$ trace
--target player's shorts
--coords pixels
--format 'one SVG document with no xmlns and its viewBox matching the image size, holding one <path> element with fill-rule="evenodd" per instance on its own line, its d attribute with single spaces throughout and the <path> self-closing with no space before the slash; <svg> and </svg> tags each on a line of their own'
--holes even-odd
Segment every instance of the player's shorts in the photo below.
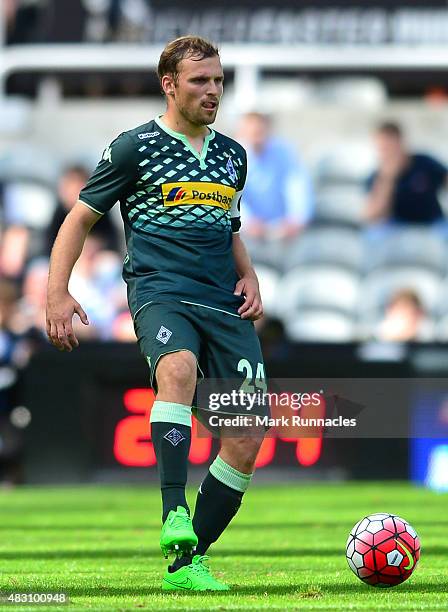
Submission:
<svg viewBox="0 0 448 612">
<path fill-rule="evenodd" d="M 225 379 L 240 388 L 250 385 L 255 392 L 257 386 L 262 390 L 266 390 L 264 364 L 259 341 L 252 321 L 207 307 L 191 305 L 179 302 L 152 303 L 144 307 L 135 319 L 135 329 L 140 349 L 150 368 L 150 381 L 153 389 L 157 391 L 156 370 L 160 358 L 166 354 L 187 350 L 195 354 L 198 370 L 198 384 L 203 379 Z M 219 410 L 227 416 L 248 415 L 238 403 Z M 269 407 L 260 402 L 251 407 L 251 415 L 270 416 Z M 199 401 L 197 417 L 210 429 L 207 421 L 200 413 L 208 408 Z"/>
</svg>

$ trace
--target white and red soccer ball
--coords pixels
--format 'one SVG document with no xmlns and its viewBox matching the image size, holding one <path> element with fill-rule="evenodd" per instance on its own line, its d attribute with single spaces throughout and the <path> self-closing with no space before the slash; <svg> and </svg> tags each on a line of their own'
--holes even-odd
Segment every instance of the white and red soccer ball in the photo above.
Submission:
<svg viewBox="0 0 448 612">
<path fill-rule="evenodd" d="M 370 585 L 380 587 L 389 587 L 397 585 L 407 580 L 414 570 L 420 557 L 420 541 L 416 532 L 408 522 L 398 516 L 386 513 L 379 513 L 367 516 L 358 522 L 351 531 L 347 541 L 346 555 L 349 566 L 358 578 Z"/>
</svg>

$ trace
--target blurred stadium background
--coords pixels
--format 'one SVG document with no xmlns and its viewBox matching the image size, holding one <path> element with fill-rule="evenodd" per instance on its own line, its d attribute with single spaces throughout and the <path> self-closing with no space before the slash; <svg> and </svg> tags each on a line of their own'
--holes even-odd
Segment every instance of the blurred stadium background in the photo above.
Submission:
<svg viewBox="0 0 448 612">
<path fill-rule="evenodd" d="M 146 431 L 151 399 L 146 368 L 134 342 L 120 272 L 123 250 L 117 206 L 111 215 L 112 224 L 88 244 L 70 287 L 93 323 L 76 352 L 63 356 L 47 345 L 44 330 L 45 287 L 49 249 L 63 201 L 73 199 L 82 166 L 92 170 L 104 147 L 118 134 L 164 111 L 155 71 L 161 49 L 171 38 L 188 33 L 198 33 L 219 42 L 226 80 L 225 93 L 216 128 L 234 136 L 240 115 L 248 110 L 270 114 L 276 134 L 291 142 L 312 176 L 316 205 L 311 222 L 294 240 L 251 252 L 260 277 L 267 318 L 260 330 L 269 374 L 280 377 L 445 377 L 448 369 L 448 240 L 425 226 L 404 227 L 372 248 L 365 239 L 362 213 L 366 198 L 365 179 L 376 165 L 371 132 L 380 121 L 393 119 L 403 126 L 412 149 L 428 152 L 448 164 L 448 7 L 445 1 L 218 0 L 212 3 L 199 0 L 3 0 L 0 27 L 0 394 L 0 480 L 6 484 L 55 482 L 156 481 L 154 454 Z M 411 418 L 418 425 L 423 413 L 446 430 L 446 439 L 392 440 L 277 440 L 268 444 L 259 463 L 267 480 L 282 470 L 283 478 L 402 478 L 448 489 L 448 436 L 447 397 L 442 393 L 433 399 L 429 417 L 425 397 L 413 400 Z M 426 333 L 415 342 L 383 342 L 376 332 L 393 292 L 413 289 L 424 308 Z M 195 438 L 189 461 L 202 472 L 212 454 L 215 440 Z M 67 180 L 60 180 L 67 168 L 72 169 Z M 448 212 L 446 196 L 441 194 L 444 210 Z"/>
</svg>

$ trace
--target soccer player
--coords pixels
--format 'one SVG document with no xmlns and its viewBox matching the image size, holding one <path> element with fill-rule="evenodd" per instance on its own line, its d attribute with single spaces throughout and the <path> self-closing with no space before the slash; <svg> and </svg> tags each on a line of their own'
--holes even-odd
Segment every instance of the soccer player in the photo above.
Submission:
<svg viewBox="0 0 448 612">
<path fill-rule="evenodd" d="M 128 298 L 140 349 L 150 368 L 150 381 L 157 394 L 150 416 L 152 437 L 160 476 L 163 512 L 160 544 L 166 559 L 171 552 L 177 555 L 161 581 L 164 590 L 225 590 L 229 587 L 212 576 L 205 554 L 234 517 L 253 475 L 255 460 L 265 433 L 258 430 L 231 435 L 232 431 L 220 428 L 221 447 L 198 491 L 194 515 L 191 520 L 185 493 L 193 401 L 198 377 L 240 380 L 244 389 L 266 388 L 263 361 L 253 322 L 263 313 L 257 278 L 240 237 L 239 203 L 246 176 L 246 153 L 237 142 L 207 127 L 214 122 L 223 90 L 223 73 L 217 48 L 203 38 L 188 36 L 170 42 L 160 56 L 158 74 L 167 105 L 165 114 L 118 136 L 106 150 L 58 233 L 51 256 L 47 308 L 47 331 L 50 341 L 60 350 L 70 351 L 79 345 L 71 324 L 74 313 L 88 326 L 87 314 L 68 291 L 69 277 L 91 227 L 119 200 L 127 244 L 123 275 L 128 287 Z"/>
</svg>

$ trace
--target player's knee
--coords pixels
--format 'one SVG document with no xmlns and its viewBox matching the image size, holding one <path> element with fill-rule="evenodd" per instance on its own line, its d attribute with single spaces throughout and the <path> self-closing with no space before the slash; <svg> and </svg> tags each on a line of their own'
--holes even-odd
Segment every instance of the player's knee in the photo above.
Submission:
<svg viewBox="0 0 448 612">
<path fill-rule="evenodd" d="M 196 384 L 197 368 L 196 358 L 190 351 L 180 351 L 178 352 L 169 354 L 162 357 L 158 363 L 156 374 L 159 391 L 181 388 L 194 388 Z"/>
<path fill-rule="evenodd" d="M 244 473 L 249 473 L 253 471 L 258 453 L 263 440 L 262 436 L 256 435 L 258 436 L 246 436 L 224 440 L 223 441 L 223 450 L 228 452 L 225 453 L 230 459 L 229 463 L 238 470 Z"/>
</svg>

